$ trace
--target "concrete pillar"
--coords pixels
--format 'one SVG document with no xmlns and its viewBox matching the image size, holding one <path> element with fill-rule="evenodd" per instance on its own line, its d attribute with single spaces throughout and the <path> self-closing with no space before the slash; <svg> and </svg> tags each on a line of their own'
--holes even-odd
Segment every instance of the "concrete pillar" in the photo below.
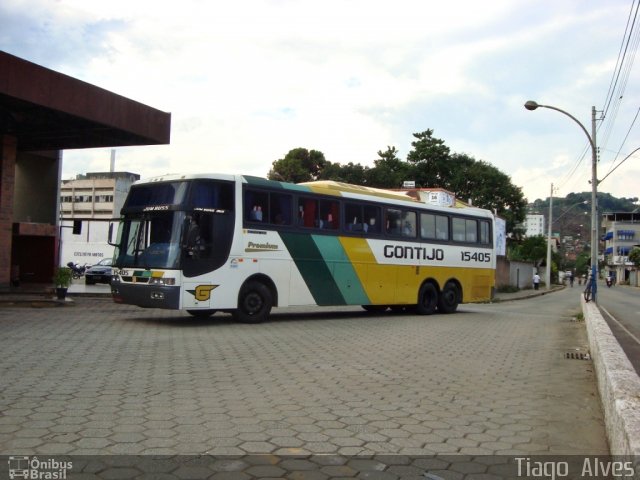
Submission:
<svg viewBox="0 0 640 480">
<path fill-rule="evenodd" d="M 13 226 L 13 209 L 15 178 L 16 148 L 16 138 L 8 135 L 0 135 L 0 246 L 0 290 L 8 290 L 11 282 L 11 261 Z"/>
</svg>

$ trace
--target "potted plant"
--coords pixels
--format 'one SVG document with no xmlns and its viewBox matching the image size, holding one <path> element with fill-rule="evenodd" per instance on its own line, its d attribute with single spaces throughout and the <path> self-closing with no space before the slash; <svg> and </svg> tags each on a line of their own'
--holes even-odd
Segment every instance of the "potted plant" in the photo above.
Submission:
<svg viewBox="0 0 640 480">
<path fill-rule="evenodd" d="M 72 272 L 70 268 L 66 267 L 60 267 L 56 269 L 53 279 L 56 289 L 56 295 L 59 300 L 64 300 L 66 297 L 67 290 L 72 281 Z"/>
</svg>

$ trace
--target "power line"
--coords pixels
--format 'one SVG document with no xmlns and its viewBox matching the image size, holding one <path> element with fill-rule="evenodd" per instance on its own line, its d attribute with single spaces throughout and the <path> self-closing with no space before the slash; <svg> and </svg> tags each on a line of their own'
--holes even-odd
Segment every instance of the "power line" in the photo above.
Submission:
<svg viewBox="0 0 640 480">
<path fill-rule="evenodd" d="M 636 24 L 640 7 L 640 1 L 637 5 L 634 0 L 635 8 L 631 25 L 625 32 L 626 39 L 624 51 L 620 62 L 614 85 L 603 112 L 603 116 L 607 121 L 604 133 L 600 138 L 599 144 L 606 147 L 608 141 L 616 121 L 619 110 L 633 65 L 640 40 L 640 30 L 636 28 Z M 630 23 L 628 19 L 627 25 Z"/>
<path fill-rule="evenodd" d="M 640 113 L 640 107 L 637 111 L 635 116 L 617 152 L 606 176 L 605 175 L 605 179 L 612 171 L 614 169 L 614 165 L 616 161 L 619 156 L 622 149 L 627 140 L 632 129 Z"/>
<path fill-rule="evenodd" d="M 619 67 L 623 64 L 626 51 L 625 42 L 625 38 L 627 38 L 627 31 L 631 36 L 630 29 L 630 25 L 634 4 L 635 6 L 635 0 L 633 0 L 629 13 L 625 30 L 621 44 L 613 74 L 607 94 L 605 98 L 603 112 L 604 110 L 603 116 L 606 116 L 612 99 L 614 94 L 617 83 L 620 73 Z M 631 31 L 633 28 L 633 23 L 631 26 Z M 636 7 L 636 15 L 637 13 L 637 5 Z M 626 41 L 628 47 L 628 40 L 627 42 Z M 634 20 L 635 22 L 635 15 Z"/>
</svg>

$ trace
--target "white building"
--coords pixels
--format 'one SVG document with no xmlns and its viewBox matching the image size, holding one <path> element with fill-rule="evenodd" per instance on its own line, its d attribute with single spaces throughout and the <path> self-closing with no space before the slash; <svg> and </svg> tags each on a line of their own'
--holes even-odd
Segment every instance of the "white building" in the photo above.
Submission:
<svg viewBox="0 0 640 480">
<path fill-rule="evenodd" d="M 604 260 L 607 271 L 605 275 L 613 274 L 618 282 L 629 280 L 629 273 L 633 266 L 632 262 L 629 261 L 629 254 L 633 247 L 640 244 L 640 213 L 621 212 L 619 213 L 604 213 L 602 225 L 605 233 L 603 239 L 605 244 L 604 255 Z"/>
<path fill-rule="evenodd" d="M 140 175 L 128 172 L 99 172 L 82 175 L 78 175 L 76 179 L 63 181 L 60 186 L 60 223 L 61 227 L 60 244 L 60 264 L 65 265 L 69 262 L 81 264 L 94 264 L 103 258 L 113 256 L 113 247 L 107 244 L 109 223 L 119 218 L 121 209 L 131 186 L 135 181 L 140 179 Z"/>
<path fill-rule="evenodd" d="M 544 215 L 536 214 L 527 214 L 525 222 L 526 236 L 529 237 L 540 235 L 544 236 L 548 233 L 545 232 L 545 220 Z"/>
</svg>

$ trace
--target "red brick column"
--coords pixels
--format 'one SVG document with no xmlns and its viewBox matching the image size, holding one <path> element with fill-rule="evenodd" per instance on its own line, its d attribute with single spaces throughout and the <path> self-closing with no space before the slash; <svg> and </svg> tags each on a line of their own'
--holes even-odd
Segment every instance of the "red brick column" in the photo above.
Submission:
<svg viewBox="0 0 640 480">
<path fill-rule="evenodd" d="M 16 153 L 16 141 L 15 137 L 4 135 L 0 135 L 0 289 L 8 289 L 10 285 L 11 275 L 12 229 L 13 223 L 13 209 Z"/>
</svg>

